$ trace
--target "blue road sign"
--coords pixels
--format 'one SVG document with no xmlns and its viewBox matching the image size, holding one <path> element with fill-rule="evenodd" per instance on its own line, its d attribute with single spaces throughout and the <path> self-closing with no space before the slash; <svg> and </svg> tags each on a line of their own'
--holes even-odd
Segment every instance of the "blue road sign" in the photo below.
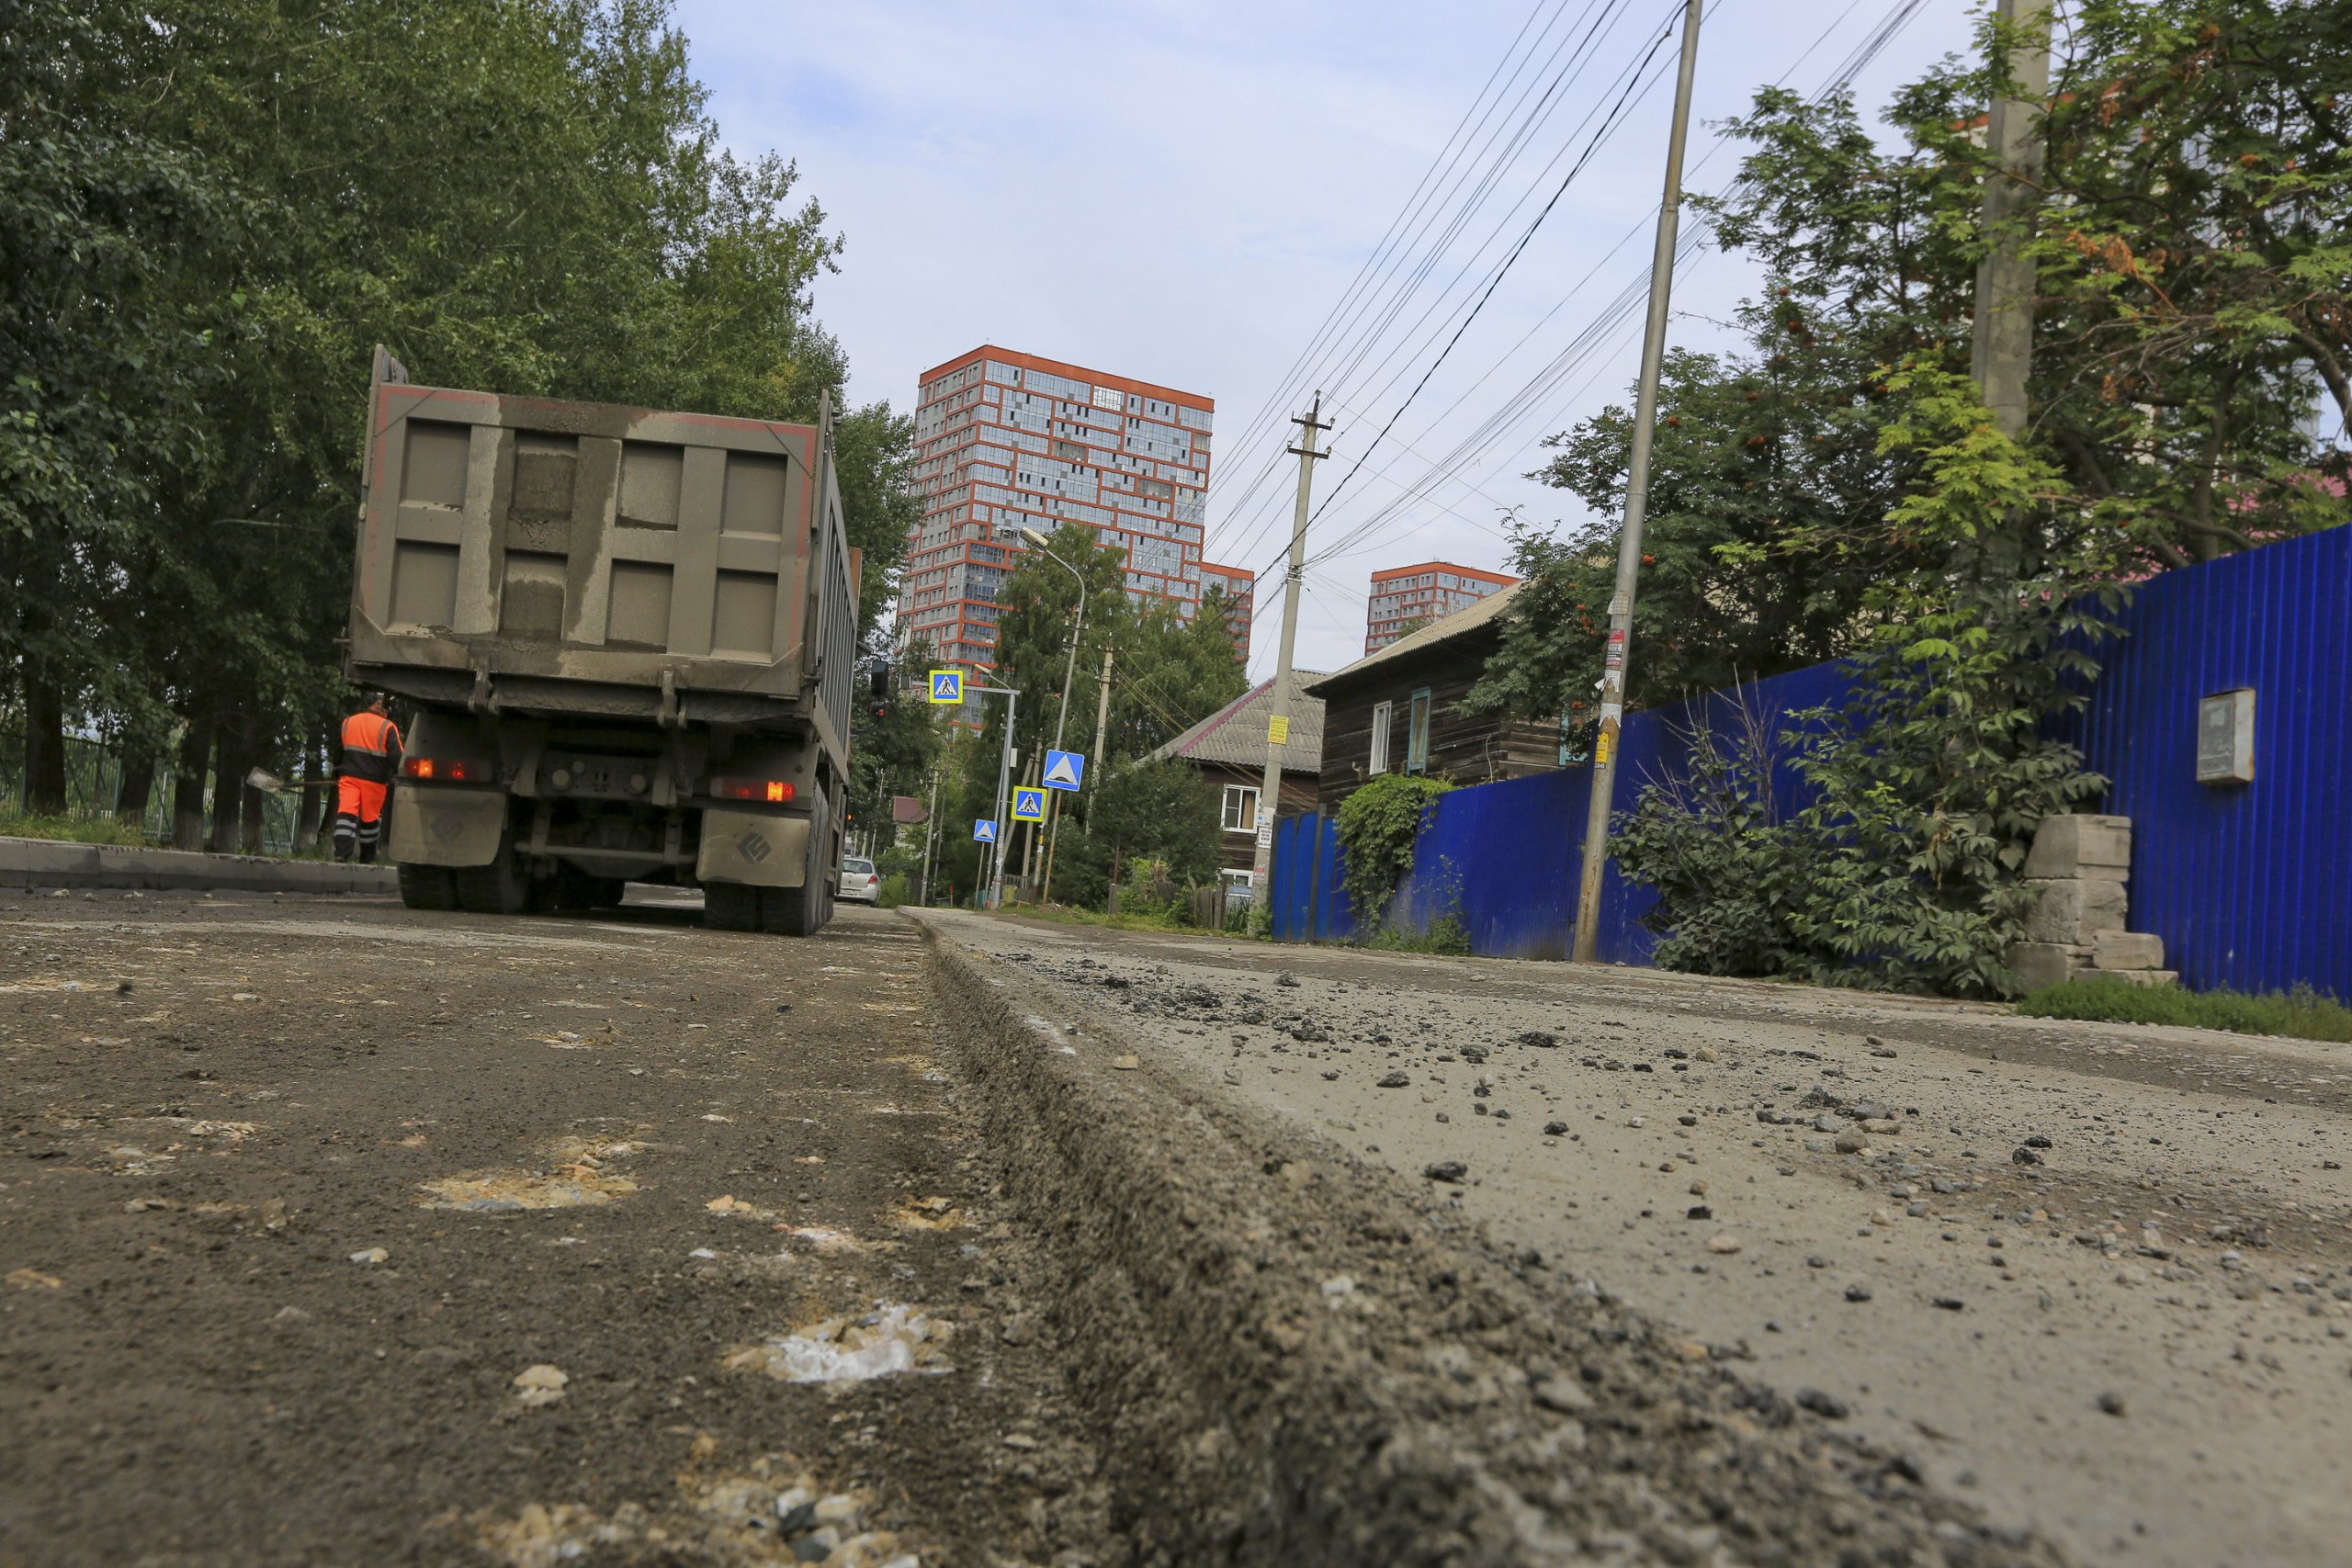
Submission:
<svg viewBox="0 0 2352 1568">
<path fill-rule="evenodd" d="M 1086 760 L 1083 754 L 1050 750 L 1046 750 L 1042 782 L 1046 787 L 1075 792 L 1080 790 Z"/>
<path fill-rule="evenodd" d="M 1021 788 L 1014 791 L 1012 816 L 1014 821 L 1042 822 L 1045 818 L 1045 792 L 1041 789 Z"/>
<path fill-rule="evenodd" d="M 961 704 L 963 700 L 961 682 L 962 672 L 956 670 L 934 670 L 930 671 L 930 702 L 935 704 Z"/>
<path fill-rule="evenodd" d="M 976 842 L 993 843 L 997 838 L 995 822 L 989 819 L 976 819 L 973 830 L 973 838 Z"/>
</svg>

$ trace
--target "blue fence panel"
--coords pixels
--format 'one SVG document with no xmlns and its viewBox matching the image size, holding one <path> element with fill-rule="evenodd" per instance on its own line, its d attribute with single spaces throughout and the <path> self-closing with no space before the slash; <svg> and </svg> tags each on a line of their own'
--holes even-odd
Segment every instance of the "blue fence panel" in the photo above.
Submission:
<svg viewBox="0 0 2352 1568">
<path fill-rule="evenodd" d="M 1309 881 L 1302 872 L 1307 862 L 1298 847 L 1303 824 L 1317 821 L 1317 818 L 1293 816 L 1277 820 L 1267 890 L 1272 934 L 1276 941 L 1298 942 L 1309 939 L 1304 892 Z"/>
<path fill-rule="evenodd" d="M 2120 622 L 2126 636 L 2109 647 L 2088 708 L 2064 727 L 2093 767 L 2111 780 L 2105 808 L 2133 819 L 2130 926 L 2164 938 L 2167 961 L 2191 987 L 2281 988 L 2301 982 L 2352 998 L 2352 527 L 2339 527 L 2161 575 L 2142 585 Z M 2199 701 L 2203 696 L 2245 686 L 2256 692 L 2253 783 L 2201 785 L 2194 779 Z"/>
<path fill-rule="evenodd" d="M 1566 959 L 1575 903 L 1576 846 L 1565 828 L 1581 822 L 1589 775 L 1578 768 L 1456 790 L 1438 798 L 1416 843 L 1414 869 L 1401 883 L 1394 907 L 1396 925 L 1418 932 L 1451 914 L 1460 919 L 1476 953 L 1522 958 Z"/>
<path fill-rule="evenodd" d="M 1318 827 L 1315 848 L 1313 904 L 1315 941 L 1347 941 L 1355 938 L 1357 926 L 1344 884 L 1344 854 L 1338 839 L 1336 817 L 1316 817 Z"/>
<path fill-rule="evenodd" d="M 2304 982 L 2350 999 L 2352 993 L 2352 526 L 2269 545 L 2144 582 L 2124 613 L 2086 710 L 2059 728 L 2112 783 L 2103 808 L 2133 819 L 2130 926 L 2163 937 L 2168 961 L 2193 987 L 2279 988 Z M 1578 768 L 1449 792 L 1434 805 L 1394 915 L 1408 930 L 1457 910 L 1476 953 L 1554 958 L 1568 952 L 1589 773 Z M 1807 794 L 1781 739 L 1800 711 L 1841 705 L 1853 685 L 1850 667 L 1831 662 L 1630 716 L 1623 738 L 1618 808 L 1629 808 L 1645 785 L 1680 775 L 1702 728 L 1734 747 L 1752 722 L 1776 748 L 1774 803 L 1784 818 L 1803 808 Z M 1344 940 L 1351 934 L 1334 822 L 1319 816 L 1288 818 L 1277 835 L 1276 933 L 1284 940 Z M 2256 690 L 2255 781 L 2211 786 L 2194 781 L 2199 698 L 2241 686 Z M 1647 964 L 1656 942 L 1640 923 L 1656 896 L 1624 883 L 1611 862 L 1604 883 L 1598 948 L 1604 962 Z"/>
</svg>

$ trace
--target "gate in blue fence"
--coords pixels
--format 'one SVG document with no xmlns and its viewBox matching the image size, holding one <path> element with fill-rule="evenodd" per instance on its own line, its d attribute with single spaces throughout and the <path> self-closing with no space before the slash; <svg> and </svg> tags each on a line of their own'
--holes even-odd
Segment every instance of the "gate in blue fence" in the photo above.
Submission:
<svg viewBox="0 0 2352 1568">
<path fill-rule="evenodd" d="M 2164 574 L 2137 587 L 2085 710 L 2060 726 L 2110 784 L 2101 810 L 2132 817 L 2131 926 L 2164 938 L 2167 962 L 2194 987 L 2283 988 L 2302 983 L 2352 1000 L 2352 527 L 2342 527 Z M 1554 959 L 1569 952 L 1589 773 L 1581 767 L 1452 791 L 1433 803 L 1416 845 L 1415 867 L 1391 905 L 1390 924 L 1414 933 L 1448 916 L 1459 920 L 1475 953 Z M 1629 807 L 1643 788 L 1684 777 L 1695 734 L 1734 739 L 1748 727 L 1777 740 L 1804 711 L 1840 705 L 1852 685 L 1846 666 L 1826 663 L 1627 717 L 1623 744 L 1619 807 Z M 1278 823 L 1272 884 L 1273 934 L 1284 941 L 1343 941 L 1354 935 L 1333 820 L 1304 814 Z M 2197 759 L 2200 701 L 2235 690 L 2254 693 L 2253 779 L 2246 783 L 2199 783 Z M 1641 922 L 1656 897 L 1622 881 L 1610 863 L 1596 945 L 1604 962 L 1647 964 L 1656 940 Z M 1782 745 L 1772 793 L 1783 814 L 1802 808 L 1805 794 Z"/>
</svg>

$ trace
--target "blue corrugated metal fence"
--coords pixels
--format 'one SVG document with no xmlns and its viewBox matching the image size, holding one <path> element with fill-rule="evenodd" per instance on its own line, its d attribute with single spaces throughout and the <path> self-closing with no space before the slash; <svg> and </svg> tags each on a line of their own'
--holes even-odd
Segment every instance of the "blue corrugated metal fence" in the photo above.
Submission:
<svg viewBox="0 0 2352 1568">
<path fill-rule="evenodd" d="M 2141 586 L 2124 614 L 2086 709 L 2060 727 L 2111 784 L 2102 809 L 2134 819 L 2130 926 L 2165 938 L 2168 962 L 2194 987 L 2277 988 L 2304 983 L 2352 998 L 2352 819 L 2342 807 L 2352 791 L 2352 528 L 2342 527 L 2163 575 Z M 1449 792 L 1434 804 L 1392 918 L 1408 931 L 1451 912 L 1460 919 L 1476 953 L 1544 959 L 1568 952 L 1589 773 L 1578 768 Z M 1629 805 L 1645 784 L 1680 774 L 1697 728 L 1731 739 L 1751 721 L 1777 739 L 1794 713 L 1838 704 L 1850 687 L 1845 666 L 1818 665 L 1628 718 L 1623 738 L 1620 806 Z M 1272 894 L 1274 931 L 1280 940 L 1343 940 L 1352 934 L 1333 821 L 1306 814 L 1278 825 Z M 2254 783 L 2215 786 L 2194 782 L 2199 699 L 2240 686 L 2257 692 Z M 1621 881 L 1611 862 L 1604 889 L 1598 950 L 1606 961 L 1646 964 L 1655 940 L 1639 923 L 1655 897 Z M 1802 805 L 1802 784 L 1785 763 L 1776 773 L 1774 797 L 1785 813 Z"/>
</svg>

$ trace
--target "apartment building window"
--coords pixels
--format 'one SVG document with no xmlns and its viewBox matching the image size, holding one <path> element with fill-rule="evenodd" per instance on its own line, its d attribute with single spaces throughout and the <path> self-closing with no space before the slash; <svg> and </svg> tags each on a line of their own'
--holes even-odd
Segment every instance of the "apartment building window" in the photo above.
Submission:
<svg viewBox="0 0 2352 1568">
<path fill-rule="evenodd" d="M 1405 771 L 1409 773 L 1425 773 L 1428 761 L 1431 704 L 1430 691 L 1425 688 L 1413 693 L 1410 701 L 1408 754 Z"/>
<path fill-rule="evenodd" d="M 1255 832 L 1257 824 L 1257 811 L 1260 791 L 1256 787 L 1242 785 L 1227 785 L 1224 791 L 1222 821 L 1224 829 L 1228 832 Z"/>
<path fill-rule="evenodd" d="M 1382 702 L 1374 705 L 1372 711 L 1371 728 L 1370 773 L 1379 775 L 1388 771 L 1391 730 L 1393 727 L 1393 702 Z"/>
</svg>

